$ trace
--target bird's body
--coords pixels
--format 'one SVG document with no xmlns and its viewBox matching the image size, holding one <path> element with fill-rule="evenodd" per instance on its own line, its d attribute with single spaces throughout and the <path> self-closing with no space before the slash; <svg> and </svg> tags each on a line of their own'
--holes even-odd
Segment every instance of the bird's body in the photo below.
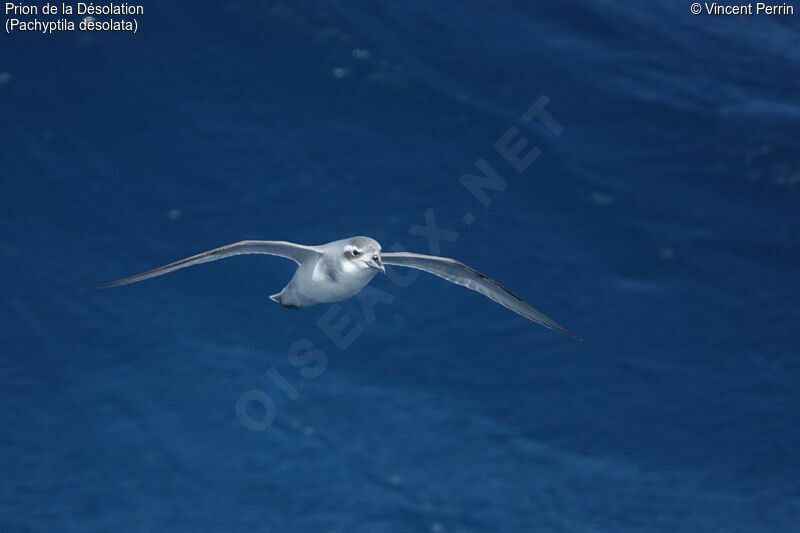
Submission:
<svg viewBox="0 0 800 533">
<path fill-rule="evenodd" d="M 372 268 L 359 268 L 350 261 L 341 261 L 339 257 L 346 241 L 336 241 L 317 247 L 321 253 L 317 256 L 300 263 L 293 277 L 280 293 L 269 297 L 285 307 L 294 308 L 306 307 L 320 303 L 332 303 L 345 300 L 355 295 L 367 285 L 379 270 Z"/>
<path fill-rule="evenodd" d="M 307 246 L 281 241 L 243 241 L 204 252 L 146 272 L 105 284 L 100 288 L 108 288 L 132 283 L 155 277 L 186 267 L 235 255 L 250 254 L 262 254 L 275 255 L 291 259 L 298 263 L 298 267 L 289 283 L 278 293 L 269 297 L 286 308 L 302 308 L 317 304 L 338 302 L 352 297 L 364 288 L 378 272 L 385 272 L 384 264 L 413 268 L 429 272 L 449 281 L 476 291 L 520 315 L 546 327 L 569 334 L 565 328 L 532 307 L 516 295 L 498 283 L 477 271 L 453 259 L 404 252 L 382 253 L 379 242 L 367 237 L 354 237 L 316 246 Z"/>
</svg>

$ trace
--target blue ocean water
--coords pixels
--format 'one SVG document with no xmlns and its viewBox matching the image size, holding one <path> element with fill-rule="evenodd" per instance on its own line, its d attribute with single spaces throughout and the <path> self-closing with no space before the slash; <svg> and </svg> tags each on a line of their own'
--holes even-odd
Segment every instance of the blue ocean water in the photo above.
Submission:
<svg viewBox="0 0 800 533">
<path fill-rule="evenodd" d="M 3 34 L 0 38 L 0 250 L 4 287 L 0 301 L 0 532 L 52 531 L 603 532 L 800 532 L 800 344 L 797 339 L 800 253 L 799 17 L 693 17 L 686 2 L 578 1 L 568 3 L 490 2 L 145 2 L 137 34 Z M 238 239 L 281 239 L 313 244 L 361 234 L 429 254 L 426 213 L 436 218 L 439 251 L 489 274 L 580 335 L 582 343 L 534 325 L 472 292 L 423 274 L 412 283 L 382 277 L 373 283 L 387 298 L 366 315 L 357 301 L 288 312 L 266 299 L 290 278 L 293 265 L 272 257 L 239 257 L 107 292 L 91 286 Z M 518 173 L 493 145 L 511 127 L 542 155 Z M 504 179 L 506 190 L 488 190 L 488 207 L 461 184 L 462 174 L 478 174 L 477 160 L 484 160 Z M 254 405 L 237 414 L 237 401 L 250 390 L 274 402 L 274 423 L 261 432 L 242 424 L 266 415 Z M 317 324 L 330 311 L 358 336 L 343 350 Z M 292 365 L 298 340 L 325 355 L 325 369 Z M 534 102 L 545 103 L 552 122 L 522 119 Z"/>
</svg>

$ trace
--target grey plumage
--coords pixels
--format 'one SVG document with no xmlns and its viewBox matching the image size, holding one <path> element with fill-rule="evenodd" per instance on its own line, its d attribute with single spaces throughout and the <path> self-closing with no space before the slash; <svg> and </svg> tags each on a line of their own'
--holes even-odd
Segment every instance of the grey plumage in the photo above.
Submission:
<svg viewBox="0 0 800 533">
<path fill-rule="evenodd" d="M 520 297 L 499 283 L 474 269 L 454 259 L 410 253 L 382 253 L 383 264 L 416 268 L 436 275 L 451 282 L 474 290 L 520 315 L 548 328 L 573 336 L 567 329 L 528 304 Z"/>
<path fill-rule="evenodd" d="M 236 255 L 251 254 L 269 254 L 289 258 L 300 264 L 304 261 L 319 254 L 315 248 L 282 241 L 261 241 L 247 240 L 220 247 L 161 266 L 148 271 L 103 284 L 99 285 L 98 288 L 110 288 L 129 284 L 159 276 L 179 269 Z"/>
<path fill-rule="evenodd" d="M 210 250 L 145 272 L 100 285 L 99 288 L 110 288 L 145 280 L 194 265 L 243 254 L 264 254 L 280 256 L 294 260 L 299 265 L 292 279 L 284 289 L 270 298 L 286 307 L 295 308 L 305 307 L 319 303 L 337 302 L 353 296 L 369 283 L 376 272 L 384 272 L 384 264 L 419 269 L 475 291 L 516 313 L 540 325 L 572 336 L 566 328 L 525 302 L 522 298 L 489 277 L 454 259 L 405 252 L 382 253 L 380 245 L 373 239 L 366 237 L 354 237 L 318 246 L 306 246 L 283 241 L 242 241 Z"/>
</svg>

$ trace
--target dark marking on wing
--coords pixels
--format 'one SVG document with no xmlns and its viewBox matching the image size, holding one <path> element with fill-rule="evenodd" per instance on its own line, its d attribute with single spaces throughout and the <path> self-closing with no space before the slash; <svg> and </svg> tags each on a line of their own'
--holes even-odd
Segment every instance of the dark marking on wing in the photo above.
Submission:
<svg viewBox="0 0 800 533">
<path fill-rule="evenodd" d="M 522 298 L 498 282 L 478 271 L 459 261 L 453 260 L 454 263 L 462 267 L 481 278 L 507 293 L 519 301 L 524 302 Z"/>
</svg>

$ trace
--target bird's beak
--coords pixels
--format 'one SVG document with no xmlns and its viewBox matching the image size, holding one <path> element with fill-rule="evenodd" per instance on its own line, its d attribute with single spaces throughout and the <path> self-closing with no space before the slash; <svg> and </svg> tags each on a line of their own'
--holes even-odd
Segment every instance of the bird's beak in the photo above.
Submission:
<svg viewBox="0 0 800 533">
<path fill-rule="evenodd" d="M 385 274 L 385 268 L 381 260 L 379 255 L 374 255 L 367 263 L 369 267 L 379 271 Z"/>
</svg>

